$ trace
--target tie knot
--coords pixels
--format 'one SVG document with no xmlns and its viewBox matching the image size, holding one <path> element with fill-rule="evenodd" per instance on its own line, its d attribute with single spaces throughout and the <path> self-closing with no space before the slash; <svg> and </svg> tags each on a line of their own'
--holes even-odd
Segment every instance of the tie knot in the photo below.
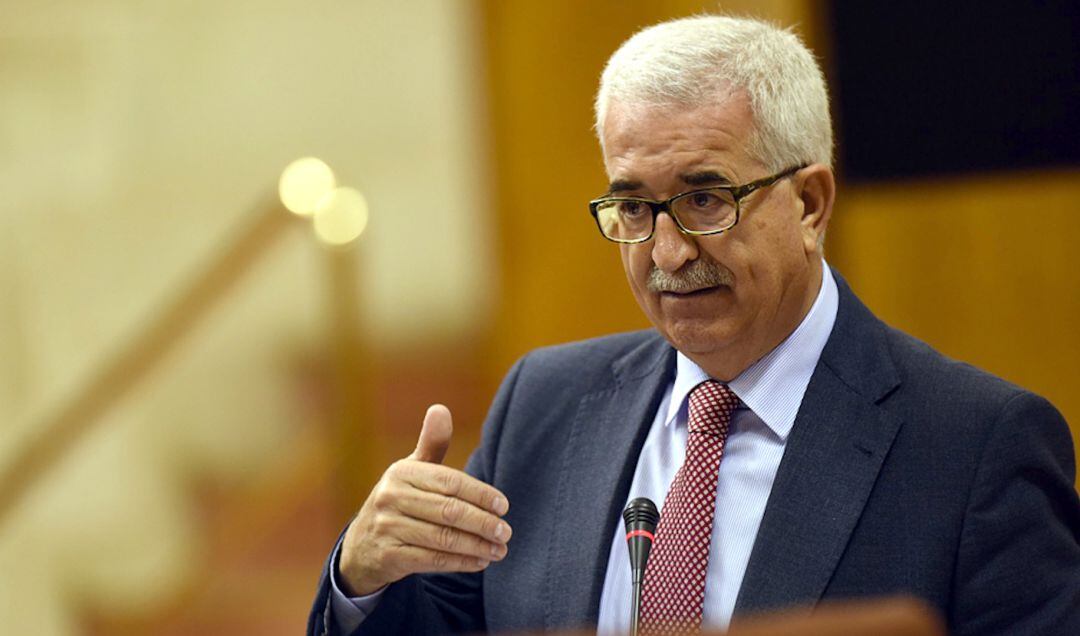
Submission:
<svg viewBox="0 0 1080 636">
<path fill-rule="evenodd" d="M 718 436 L 726 436 L 731 419 L 732 414 L 739 404 L 739 399 L 730 389 L 727 385 L 714 380 L 707 380 L 696 386 L 690 393 L 689 402 L 688 430 L 692 433 L 702 432 Z"/>
</svg>

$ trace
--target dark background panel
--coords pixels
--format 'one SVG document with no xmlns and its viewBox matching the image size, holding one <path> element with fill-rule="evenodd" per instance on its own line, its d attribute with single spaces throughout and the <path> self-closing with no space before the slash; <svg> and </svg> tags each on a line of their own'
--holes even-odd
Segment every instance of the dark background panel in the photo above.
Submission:
<svg viewBox="0 0 1080 636">
<path fill-rule="evenodd" d="M 1022 2 L 869 2 L 854 0 L 831 0 L 828 17 L 833 41 L 832 77 L 841 167 L 848 181 L 868 181 L 988 171 L 1080 165 L 1080 0 L 1065 0 Z"/>
</svg>

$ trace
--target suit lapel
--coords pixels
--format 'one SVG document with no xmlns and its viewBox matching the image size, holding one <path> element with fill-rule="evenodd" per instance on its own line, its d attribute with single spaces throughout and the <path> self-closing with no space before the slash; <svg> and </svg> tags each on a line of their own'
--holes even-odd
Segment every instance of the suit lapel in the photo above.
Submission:
<svg viewBox="0 0 1080 636">
<path fill-rule="evenodd" d="M 585 395 L 581 400 L 565 446 L 555 514 L 553 520 L 555 534 L 548 560 L 545 625 L 549 630 L 596 623 L 613 528 L 621 514 L 641 449 L 665 389 L 674 372 L 674 351 L 658 335 L 614 364 L 611 387 Z"/>
<path fill-rule="evenodd" d="M 840 301 L 835 327 L 806 391 L 773 486 L 736 603 L 736 615 L 795 605 L 813 605 L 820 599 L 840 559 L 902 422 L 876 404 L 900 384 L 883 338 L 883 325 L 859 302 L 836 272 Z"/>
</svg>

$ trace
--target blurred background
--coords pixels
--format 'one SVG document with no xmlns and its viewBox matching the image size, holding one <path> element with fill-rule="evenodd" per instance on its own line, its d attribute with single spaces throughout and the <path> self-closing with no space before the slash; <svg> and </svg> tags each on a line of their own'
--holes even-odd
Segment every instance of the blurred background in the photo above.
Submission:
<svg viewBox="0 0 1080 636">
<path fill-rule="evenodd" d="M 647 326 L 624 283 L 616 250 L 600 238 L 584 204 L 607 186 L 591 128 L 593 92 L 606 57 L 636 29 L 664 19 L 718 8 L 793 24 L 828 69 L 836 121 L 841 187 L 826 254 L 878 316 L 940 349 L 1048 396 L 1076 428 L 1080 420 L 1080 281 L 1074 252 L 1080 237 L 1080 20 L 1075 2 L 905 3 L 894 8 L 841 0 L 690 1 L 686 0 L 238 0 L 230 2 L 141 0 L 0 0 L 0 623 L 7 634 L 293 634 L 301 632 L 324 556 L 385 465 L 410 451 L 428 403 L 449 404 L 457 427 L 450 463 L 463 465 L 499 379 L 516 357 L 537 346 Z M 279 195 L 302 199 L 312 180 L 337 196 L 312 219 L 286 211 Z M 301 157 L 319 157 L 313 171 L 278 186 L 285 167 Z"/>
</svg>

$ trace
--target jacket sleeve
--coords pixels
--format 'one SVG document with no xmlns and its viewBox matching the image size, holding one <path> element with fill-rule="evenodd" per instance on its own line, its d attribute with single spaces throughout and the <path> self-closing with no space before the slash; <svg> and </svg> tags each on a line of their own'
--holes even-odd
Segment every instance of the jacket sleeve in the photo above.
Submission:
<svg viewBox="0 0 1080 636">
<path fill-rule="evenodd" d="M 387 587 L 378 605 L 352 635 L 404 634 L 415 635 L 482 632 L 486 630 L 483 602 L 483 573 L 457 573 L 453 574 L 425 574 L 409 576 Z M 516 363 L 502 383 L 484 423 L 480 446 L 473 452 L 465 468 L 466 472 L 485 482 L 491 481 L 496 461 L 496 452 L 517 381 L 525 362 L 524 358 Z M 333 553 L 324 565 L 316 597 L 309 616 L 307 632 L 309 636 L 338 635 L 330 602 L 330 567 L 337 567 L 331 561 Z"/>
<path fill-rule="evenodd" d="M 959 636 L 968 635 L 1080 634 L 1080 505 L 1074 485 L 1075 461 L 1070 431 L 1061 415 L 1045 399 L 1023 391 L 1013 396 L 1004 406 L 986 440 L 969 497 L 954 576 L 950 632 Z"/>
</svg>

